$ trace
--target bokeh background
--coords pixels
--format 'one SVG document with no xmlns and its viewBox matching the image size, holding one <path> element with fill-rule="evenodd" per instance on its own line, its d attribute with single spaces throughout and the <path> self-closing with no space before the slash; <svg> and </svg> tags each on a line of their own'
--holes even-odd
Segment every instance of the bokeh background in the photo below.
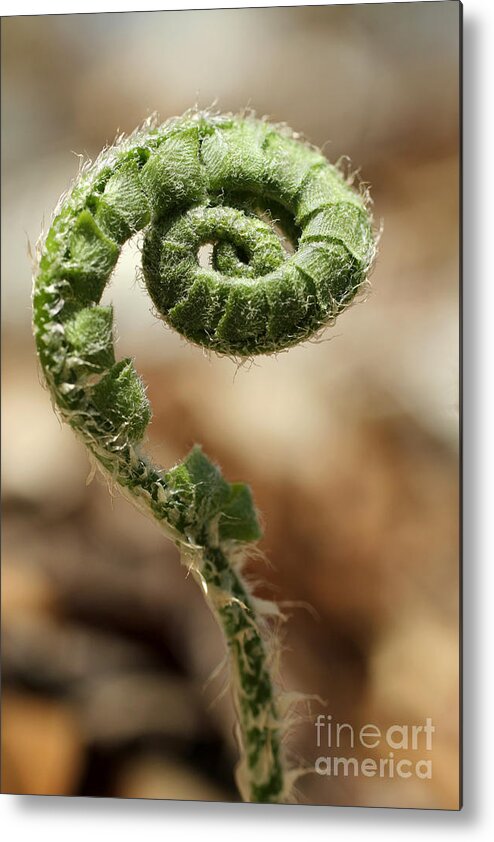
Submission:
<svg viewBox="0 0 494 842">
<path fill-rule="evenodd" d="M 313 719 L 319 712 L 355 726 L 434 723 L 433 780 L 307 776 L 299 782 L 297 799 L 305 803 L 456 808 L 458 804 L 459 586 L 458 502 L 459 136 L 459 3 L 432 3 L 3 18 L 2 25 L 2 343 L 3 620 L 2 783 L 3 792 L 132 797 L 238 800 L 232 773 L 237 756 L 226 673 L 210 678 L 224 656 L 223 640 L 198 590 L 156 528 L 96 478 L 87 488 L 89 460 L 68 429 L 62 428 L 40 383 L 30 324 L 31 252 L 58 199 L 78 170 L 78 155 L 93 157 L 121 131 L 130 131 L 155 110 L 163 120 L 193 105 L 236 111 L 247 107 L 301 131 L 334 161 L 345 154 L 371 188 L 377 227 L 384 226 L 368 300 L 349 309 L 320 341 L 238 370 L 231 361 L 205 356 L 155 320 L 138 275 L 139 242 L 126 246 L 106 299 L 115 303 L 120 355 L 134 355 L 155 410 L 147 449 L 160 464 L 172 465 L 197 441 L 221 464 L 228 479 L 249 481 L 266 526 L 262 547 L 271 564 L 253 560 L 249 571 L 264 583 L 258 592 L 289 604 L 280 677 L 287 688 L 320 696 L 288 739 L 289 750 L 310 766 L 319 755 Z M 382 747 L 361 755 L 379 758 Z"/>
</svg>

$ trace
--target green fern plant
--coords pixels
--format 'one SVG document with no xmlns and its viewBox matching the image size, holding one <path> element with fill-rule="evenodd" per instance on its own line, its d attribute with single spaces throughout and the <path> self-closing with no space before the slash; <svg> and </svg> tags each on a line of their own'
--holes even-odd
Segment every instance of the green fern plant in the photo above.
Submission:
<svg viewBox="0 0 494 842">
<path fill-rule="evenodd" d="M 40 250 L 33 297 L 35 338 L 42 371 L 59 413 L 80 437 L 105 474 L 178 545 L 184 563 L 193 572 L 225 634 L 230 658 L 232 688 L 238 715 L 241 758 L 237 774 L 240 793 L 246 801 L 275 802 L 286 800 L 296 772 L 288 767 L 280 741 L 285 727 L 280 711 L 280 695 L 270 674 L 268 623 L 241 572 L 249 547 L 262 536 L 250 489 L 244 484 L 228 482 L 197 445 L 181 463 L 167 471 L 150 463 L 140 448 L 151 414 L 144 387 L 130 359 L 115 361 L 111 307 L 100 305 L 101 296 L 125 242 L 144 228 L 143 273 L 150 297 L 164 321 L 192 342 L 235 358 L 276 352 L 309 338 L 333 321 L 361 288 L 375 255 L 375 241 L 367 202 L 319 151 L 297 138 L 289 129 L 247 117 L 191 112 L 158 126 L 150 124 L 104 151 L 94 164 L 83 167 L 71 191 L 62 198 Z M 201 267 L 197 251 L 207 242 L 213 245 L 210 267 Z M 291 244 L 292 252 L 283 246 L 276 226 Z"/>
</svg>

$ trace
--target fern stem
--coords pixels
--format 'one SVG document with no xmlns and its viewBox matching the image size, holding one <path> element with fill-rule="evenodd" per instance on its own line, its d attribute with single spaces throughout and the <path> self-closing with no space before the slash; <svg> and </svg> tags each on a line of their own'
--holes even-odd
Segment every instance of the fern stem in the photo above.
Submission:
<svg viewBox="0 0 494 842">
<path fill-rule="evenodd" d="M 262 536 L 249 487 L 228 483 L 197 445 L 183 461 L 169 471 L 153 466 L 141 452 L 141 443 L 152 414 L 144 387 L 130 359 L 115 361 L 112 308 L 98 303 L 125 241 L 144 228 L 143 271 L 150 296 L 165 321 L 192 342 L 232 356 L 274 353 L 309 337 L 334 319 L 361 287 L 374 257 L 375 243 L 366 203 L 317 150 L 295 139 L 287 129 L 256 120 L 192 112 L 159 126 L 149 125 L 104 152 L 93 165 L 83 168 L 71 191 L 61 201 L 41 249 L 33 296 L 35 339 L 43 373 L 59 413 L 83 441 L 104 472 L 173 539 L 199 582 L 224 632 L 230 656 L 233 689 L 240 727 L 241 760 L 238 781 L 242 797 L 247 801 L 276 802 L 286 799 L 289 778 L 281 746 L 283 726 L 279 713 L 278 692 L 271 678 L 265 628 L 241 570 L 248 548 Z M 205 269 L 198 262 L 198 249 L 207 242 L 213 243 L 212 267 Z M 289 255 L 273 228 L 276 220 L 296 250 Z"/>
</svg>

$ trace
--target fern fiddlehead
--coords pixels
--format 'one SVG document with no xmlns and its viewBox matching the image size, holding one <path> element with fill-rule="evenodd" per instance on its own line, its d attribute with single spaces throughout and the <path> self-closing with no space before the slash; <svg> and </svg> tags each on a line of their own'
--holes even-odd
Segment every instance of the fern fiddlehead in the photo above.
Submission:
<svg viewBox="0 0 494 842">
<path fill-rule="evenodd" d="M 144 228 L 143 273 L 151 299 L 164 320 L 189 340 L 226 355 L 241 357 L 279 351 L 313 335 L 343 310 L 364 281 L 374 255 L 375 243 L 366 203 L 318 151 L 296 139 L 288 130 L 254 119 L 189 112 L 160 126 L 147 127 L 105 151 L 93 165 L 82 171 L 69 194 L 62 199 L 41 249 L 33 296 L 35 339 L 44 376 L 60 414 L 78 434 L 103 470 L 138 507 L 153 517 L 180 548 L 182 556 L 202 586 L 225 635 L 229 651 L 242 757 L 237 781 L 244 800 L 275 803 L 286 798 L 288 781 L 281 746 L 282 722 L 256 602 L 241 574 L 247 546 L 262 536 L 249 487 L 227 481 L 197 446 L 179 465 L 167 471 L 151 464 L 139 448 L 152 414 L 143 385 L 130 359 L 115 361 L 111 308 L 98 303 L 125 241 Z M 203 268 L 198 259 L 199 248 L 212 243 L 211 266 Z M 274 226 L 275 220 L 295 251 L 284 248 Z"/>
</svg>

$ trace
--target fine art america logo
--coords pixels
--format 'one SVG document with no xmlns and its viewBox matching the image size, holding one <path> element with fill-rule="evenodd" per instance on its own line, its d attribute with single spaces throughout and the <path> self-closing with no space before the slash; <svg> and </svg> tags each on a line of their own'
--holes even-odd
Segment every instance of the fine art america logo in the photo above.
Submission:
<svg viewBox="0 0 494 842">
<path fill-rule="evenodd" d="M 328 750 L 328 754 L 322 754 L 315 760 L 315 772 L 320 775 L 333 777 L 344 776 L 356 776 L 388 778 L 407 778 L 432 779 L 432 760 L 430 756 L 435 728 L 430 717 L 426 719 L 424 724 L 392 724 L 386 730 L 371 723 L 364 724 L 359 728 L 355 728 L 349 723 L 335 723 L 331 715 L 320 714 L 314 722 L 317 748 L 323 751 Z M 371 750 L 375 757 L 365 757 L 365 750 Z M 351 750 L 355 756 L 348 756 Z"/>
</svg>

